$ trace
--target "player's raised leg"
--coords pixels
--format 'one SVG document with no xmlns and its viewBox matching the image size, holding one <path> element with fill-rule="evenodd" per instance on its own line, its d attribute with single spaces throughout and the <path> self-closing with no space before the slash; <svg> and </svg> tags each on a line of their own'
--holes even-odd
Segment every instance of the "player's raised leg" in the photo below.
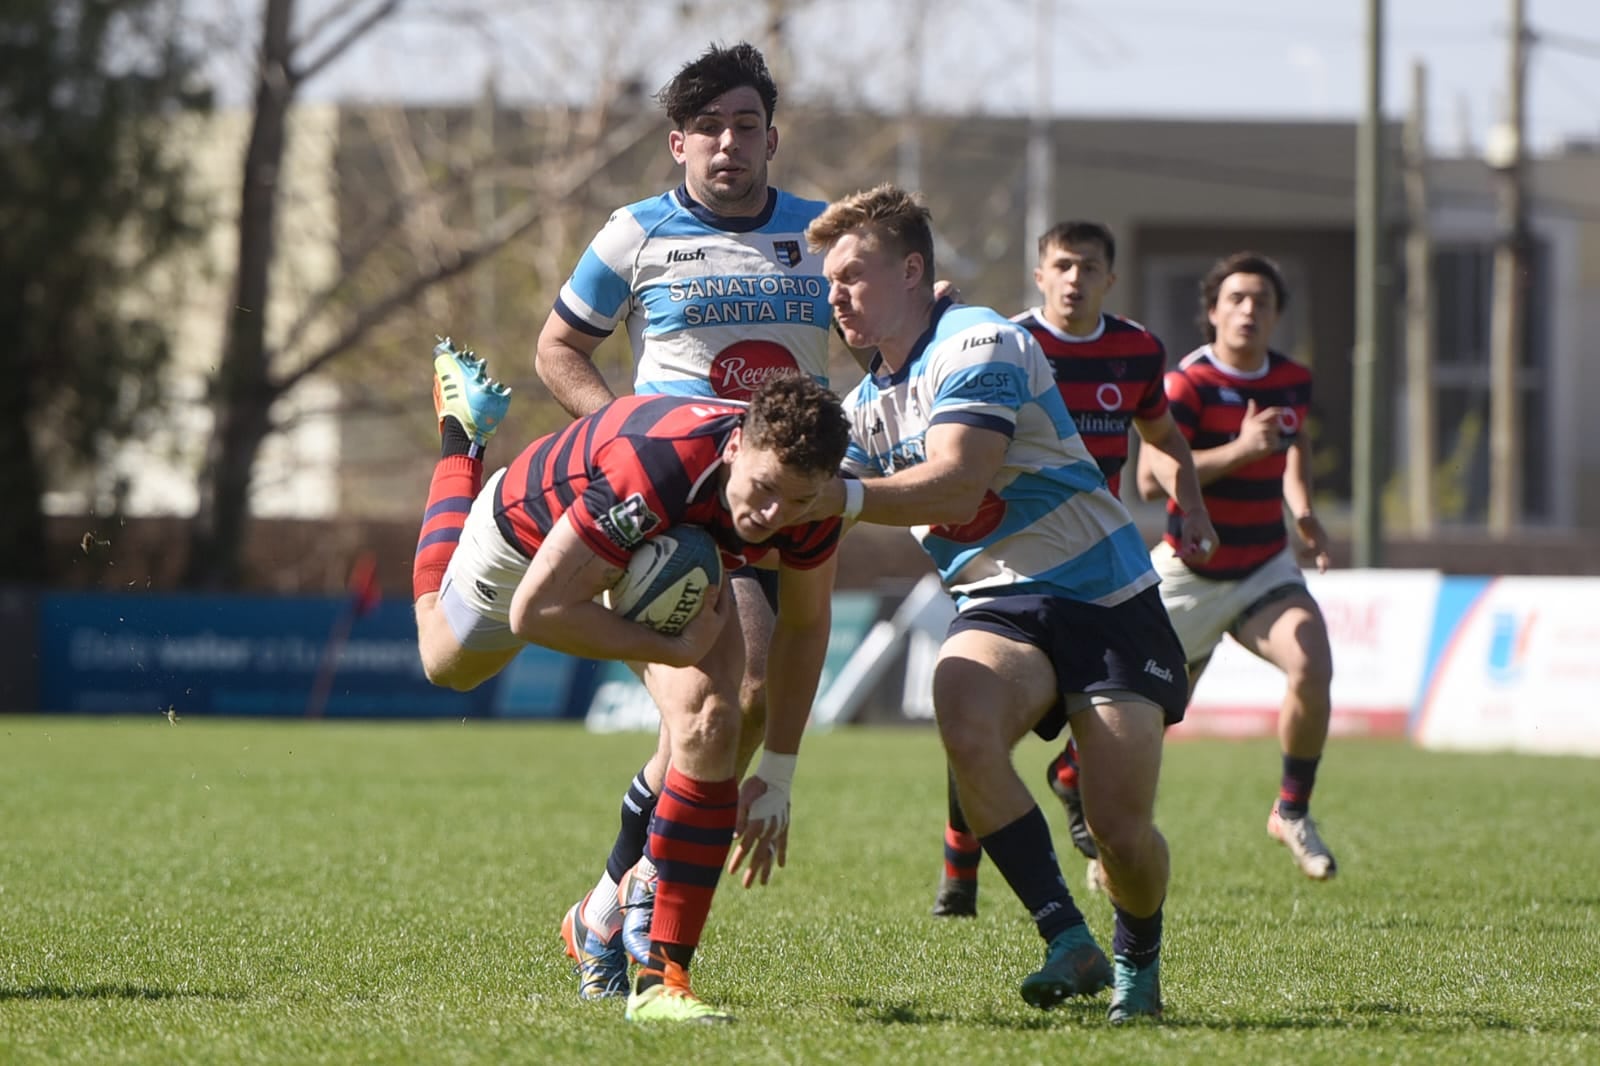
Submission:
<svg viewBox="0 0 1600 1066">
<path fill-rule="evenodd" d="M 1075 904 L 1058 865 L 1046 819 L 1012 765 L 1011 750 L 1056 703 L 1055 672 L 1050 660 L 1036 648 L 978 628 L 963 628 L 960 617 L 942 649 L 934 680 L 935 709 L 942 740 L 958 784 L 962 807 L 985 852 L 1028 911 L 1046 945 L 1044 966 L 1023 980 L 1020 991 L 1025 1002 L 1045 1010 L 1074 995 L 1092 995 L 1111 983 L 1111 968 Z"/>
<path fill-rule="evenodd" d="M 420 653 L 426 675 L 435 684 L 467 690 L 501 670 L 523 645 L 507 633 L 477 639 L 472 631 L 476 623 L 469 604 L 443 600 L 441 594 L 475 501 L 483 486 L 483 451 L 509 408 L 510 390 L 488 376 L 486 362 L 470 351 L 457 350 L 447 338 L 434 348 L 434 400 L 441 441 L 441 456 L 433 472 L 414 562 L 413 587 Z M 467 566 L 482 566 L 484 561 L 473 555 Z"/>
</svg>

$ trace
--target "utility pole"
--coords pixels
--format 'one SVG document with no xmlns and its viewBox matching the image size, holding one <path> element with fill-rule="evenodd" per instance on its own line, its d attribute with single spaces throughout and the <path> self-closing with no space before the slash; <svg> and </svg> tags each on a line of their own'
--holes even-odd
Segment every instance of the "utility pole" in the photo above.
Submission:
<svg viewBox="0 0 1600 1066">
<path fill-rule="evenodd" d="M 485 77 L 473 114 L 472 133 L 474 158 L 481 160 L 494 159 L 497 137 L 497 117 L 500 103 L 497 88 L 497 71 L 492 67 Z M 490 350 L 498 348 L 497 272 L 493 263 L 484 265 L 473 273 L 475 331 L 481 344 Z M 473 182 L 472 199 L 476 227 L 480 236 L 492 228 L 500 213 L 499 180 L 491 175 L 493 168 L 483 166 Z"/>
<path fill-rule="evenodd" d="M 1052 47 L 1054 43 L 1052 0 L 1034 0 L 1035 13 L 1034 52 L 1035 90 L 1030 116 L 1027 149 L 1025 231 L 1023 237 L 1022 306 L 1032 306 L 1038 295 L 1032 280 L 1036 257 L 1036 239 L 1052 224 L 1053 180 L 1053 148 L 1050 135 L 1050 122 L 1053 111 Z"/>
<path fill-rule="evenodd" d="M 921 89 L 924 48 L 924 26 L 927 20 L 926 0 L 910 0 L 910 17 L 906 27 L 907 36 L 903 58 L 906 81 L 897 152 L 897 182 L 902 189 L 916 191 L 922 187 L 922 108 Z"/>
<path fill-rule="evenodd" d="M 1353 561 L 1357 568 L 1370 568 L 1382 565 L 1382 483 L 1380 463 L 1387 454 L 1388 422 L 1380 345 L 1382 296 L 1383 214 L 1383 121 L 1382 108 L 1383 0 L 1366 0 L 1365 108 L 1358 135 L 1357 155 L 1356 252 L 1356 348 L 1354 366 L 1352 485 L 1354 506 Z"/>
<path fill-rule="evenodd" d="M 1487 162 L 1497 171 L 1499 188 L 1497 219 L 1498 241 L 1494 256 L 1490 364 L 1490 408 L 1489 431 L 1490 485 L 1488 523 L 1492 536 L 1506 538 L 1520 520 L 1522 501 L 1521 461 L 1523 457 L 1521 394 L 1518 378 L 1526 336 L 1525 324 L 1529 255 L 1525 201 L 1523 145 L 1524 141 L 1527 26 L 1524 0 L 1510 0 L 1511 28 L 1508 109 L 1506 120 L 1491 139 Z"/>
<path fill-rule="evenodd" d="M 1404 183 L 1408 222 L 1405 246 L 1406 278 L 1405 307 L 1406 324 L 1407 434 L 1407 490 L 1410 532 L 1415 537 L 1427 537 L 1434 529 L 1433 472 L 1436 460 L 1436 418 L 1433 374 L 1435 358 L 1434 301 L 1427 165 L 1426 114 L 1427 73 L 1425 65 L 1419 60 L 1413 62 L 1411 102 L 1404 137 Z"/>
</svg>

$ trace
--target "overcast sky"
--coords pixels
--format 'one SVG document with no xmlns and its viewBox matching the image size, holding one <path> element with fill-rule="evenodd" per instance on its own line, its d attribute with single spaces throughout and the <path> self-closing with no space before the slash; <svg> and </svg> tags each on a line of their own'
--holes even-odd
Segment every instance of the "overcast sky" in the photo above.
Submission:
<svg viewBox="0 0 1600 1066">
<path fill-rule="evenodd" d="M 1044 96 L 1053 115 L 1353 119 L 1363 106 L 1364 2 L 1348 0 L 789 0 L 784 28 L 791 65 L 781 84 L 788 100 L 843 99 L 894 110 L 916 93 L 926 108 L 939 111 L 1024 113 Z M 591 94 L 605 70 L 633 74 L 652 90 L 711 40 L 763 40 L 766 0 L 404 0 L 408 8 L 310 84 L 310 98 L 446 101 L 474 95 L 490 70 L 506 96 L 534 99 Z M 1509 0 L 1386 0 L 1385 111 L 1398 119 L 1410 101 L 1412 60 L 1424 60 L 1429 72 L 1430 139 L 1436 151 L 1455 154 L 1465 145 L 1481 146 L 1489 127 L 1502 117 L 1508 77 Z M 1525 0 L 1529 25 L 1539 37 L 1531 52 L 1526 115 L 1532 144 L 1546 150 L 1574 137 L 1600 142 L 1600 0 Z M 227 99 L 242 100 L 260 0 L 183 0 L 212 26 L 213 69 Z M 332 0 L 300 0 L 303 24 Z M 344 9 L 369 7 L 371 0 L 341 0 Z"/>
</svg>

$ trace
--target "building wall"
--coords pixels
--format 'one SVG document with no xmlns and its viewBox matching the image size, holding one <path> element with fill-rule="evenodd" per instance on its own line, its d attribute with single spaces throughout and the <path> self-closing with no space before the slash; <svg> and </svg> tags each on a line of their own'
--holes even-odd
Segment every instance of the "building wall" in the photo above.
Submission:
<svg viewBox="0 0 1600 1066">
<path fill-rule="evenodd" d="M 178 152 L 190 160 L 192 188 L 211 224 L 197 248 L 148 276 L 143 290 L 128 294 L 129 305 L 158 308 L 172 331 L 173 355 L 165 383 L 171 405 L 153 433 L 122 448 L 94 485 L 79 484 L 46 496 L 46 511 L 59 515 L 92 512 L 105 484 L 123 477 L 129 485 L 125 511 L 131 515 L 193 515 L 198 503 L 198 478 L 212 422 L 205 391 L 220 355 L 237 245 L 236 224 L 241 166 L 249 127 L 249 114 L 235 109 L 203 116 L 183 115 L 171 121 L 170 137 Z M 279 210 L 278 255 L 273 272 L 273 305 L 267 309 L 269 344 L 282 339 L 311 294 L 336 276 L 337 219 L 332 184 L 336 108 L 312 105 L 291 112 Z M 335 476 L 340 451 L 336 425 L 337 391 L 327 381 L 309 380 L 283 399 L 274 413 L 287 427 L 268 439 L 258 462 L 252 497 L 253 512 L 265 516 L 326 517 L 338 512 Z"/>
</svg>

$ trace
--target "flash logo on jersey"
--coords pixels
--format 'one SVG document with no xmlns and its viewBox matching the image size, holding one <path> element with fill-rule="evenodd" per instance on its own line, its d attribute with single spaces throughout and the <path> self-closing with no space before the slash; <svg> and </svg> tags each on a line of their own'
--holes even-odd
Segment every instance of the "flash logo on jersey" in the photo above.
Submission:
<svg viewBox="0 0 1600 1066">
<path fill-rule="evenodd" d="M 596 524 L 609 540 L 624 549 L 634 549 L 646 539 L 649 533 L 661 524 L 661 519 L 651 511 L 641 494 L 635 493 L 597 517 Z"/>
</svg>

